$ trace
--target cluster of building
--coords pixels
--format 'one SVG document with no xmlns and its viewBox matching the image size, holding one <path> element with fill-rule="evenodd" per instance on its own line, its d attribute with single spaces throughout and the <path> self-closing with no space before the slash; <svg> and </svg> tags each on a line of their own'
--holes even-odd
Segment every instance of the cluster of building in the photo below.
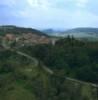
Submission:
<svg viewBox="0 0 98 100">
<path fill-rule="evenodd" d="M 15 41 L 18 45 L 22 45 L 22 46 L 26 45 L 30 45 L 41 44 L 49 44 L 50 43 L 54 45 L 55 44 L 55 40 L 50 38 L 43 35 L 39 35 L 30 33 L 22 33 L 21 35 L 17 35 L 9 33 L 7 34 L 3 37 L 4 40 L 9 41 Z"/>
</svg>

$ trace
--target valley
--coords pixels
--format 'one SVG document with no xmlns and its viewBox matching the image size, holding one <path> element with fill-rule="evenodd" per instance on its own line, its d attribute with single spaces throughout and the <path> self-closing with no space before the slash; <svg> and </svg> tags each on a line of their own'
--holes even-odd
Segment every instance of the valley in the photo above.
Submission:
<svg viewBox="0 0 98 100">
<path fill-rule="evenodd" d="M 55 37 L 49 36 L 45 33 L 39 31 L 35 29 L 23 28 L 18 27 L 14 26 L 4 26 L 0 28 L 0 60 L 0 100 L 32 100 L 98 100 L 98 47 L 98 41 L 90 41 L 92 40 L 86 41 L 85 39 L 81 39 L 81 40 L 73 36 L 68 35 L 67 37 Z"/>
</svg>

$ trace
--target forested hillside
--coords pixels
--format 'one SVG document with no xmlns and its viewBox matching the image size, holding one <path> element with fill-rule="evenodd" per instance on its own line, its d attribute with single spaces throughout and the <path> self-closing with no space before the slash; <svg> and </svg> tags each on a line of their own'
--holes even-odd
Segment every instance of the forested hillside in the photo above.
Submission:
<svg viewBox="0 0 98 100">
<path fill-rule="evenodd" d="M 36 65 L 31 61 L 27 59 L 27 58 L 20 55 L 17 55 L 17 53 L 9 51 L 2 51 L 0 55 L 0 99 L 3 100 L 97 100 L 97 87 L 92 85 L 91 83 L 85 83 L 87 82 L 82 83 L 81 81 L 79 82 L 66 78 L 65 74 L 60 70 L 56 70 L 56 67 L 53 74 L 48 73 L 47 71 L 43 69 L 43 65 L 42 64 L 38 64 L 38 66 L 34 66 Z"/>
<path fill-rule="evenodd" d="M 0 100 L 97 100 L 98 98 L 98 85 L 97 87 L 98 81 L 98 63 L 97 59 L 98 55 L 98 42 L 94 42 L 80 41 L 72 37 L 68 37 L 57 41 L 55 45 L 49 44 L 39 44 L 31 46 L 30 45 L 21 47 L 17 47 L 17 45 L 12 45 L 11 47 L 7 48 L 3 47 L 3 45 L 0 49 Z M 1 44 L 2 45 L 2 41 Z"/>
<path fill-rule="evenodd" d="M 62 39 L 58 41 L 57 41 L 55 45 L 48 44 L 44 45 L 37 45 L 33 47 L 24 47 L 23 50 L 25 50 L 28 54 L 33 56 L 42 61 L 45 65 L 49 67 L 50 69 L 59 71 L 63 71 L 66 77 L 67 76 L 79 79 L 80 80 L 96 83 L 98 83 L 98 42 L 94 42 L 80 41 L 76 39 L 68 37 L 69 38 Z"/>
<path fill-rule="evenodd" d="M 0 35 L 4 35 L 8 33 L 16 34 L 17 35 L 21 35 L 23 33 L 30 33 L 35 34 L 40 36 L 45 35 L 43 36 L 48 36 L 46 34 L 42 33 L 42 32 L 35 29 L 29 28 L 19 27 L 11 25 L 6 25 L 8 26 L 0 26 Z"/>
</svg>

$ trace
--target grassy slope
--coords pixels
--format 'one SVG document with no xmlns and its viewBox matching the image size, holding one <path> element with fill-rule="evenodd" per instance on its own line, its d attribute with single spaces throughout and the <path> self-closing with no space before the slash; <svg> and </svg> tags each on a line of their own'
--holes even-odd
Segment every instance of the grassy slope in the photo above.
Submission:
<svg viewBox="0 0 98 100">
<path fill-rule="evenodd" d="M 14 56 L 13 58 L 8 57 L 9 58 L 5 58 L 5 62 L 3 63 L 8 63 L 9 66 L 13 66 L 14 68 L 14 72 L 2 73 L 0 73 L 0 100 L 98 100 L 97 91 L 98 91 L 97 88 L 93 87 L 92 85 L 88 83 L 76 82 L 68 79 L 64 79 L 63 83 L 60 79 L 62 78 L 60 76 L 56 76 L 52 75 L 52 76 L 47 73 L 42 69 L 38 67 L 34 66 L 31 64 L 26 65 L 24 66 L 20 61 L 20 64 L 15 61 L 18 59 L 18 58 Z M 0 68 L 2 65 L 0 60 L 0 62 Z M 61 92 L 57 93 L 58 89 Z M 13 59 L 13 63 L 11 60 Z"/>
<path fill-rule="evenodd" d="M 75 82 L 71 80 L 67 79 L 60 83 L 59 80 L 60 82 L 59 76 L 52 76 L 47 73 L 38 67 L 33 67 L 29 65 L 30 66 L 25 66 L 25 68 L 20 68 L 18 72 L 16 73 L 20 76 L 19 77 L 14 77 L 16 76 L 12 73 L 4 74 L 0 75 L 1 78 L 3 83 L 3 87 L 1 88 L 0 89 L 0 100 L 97 100 L 97 92 L 96 88 L 92 86 L 89 84 L 79 82 Z M 59 94 L 57 96 L 55 92 L 55 91 L 59 90 L 57 89 L 59 88 L 61 89 Z M 26 79 L 24 78 L 22 76 L 26 76 Z M 22 78 L 19 78 L 21 75 Z M 59 85 L 56 84 L 58 83 Z M 31 67 L 31 71 L 30 69 Z"/>
</svg>

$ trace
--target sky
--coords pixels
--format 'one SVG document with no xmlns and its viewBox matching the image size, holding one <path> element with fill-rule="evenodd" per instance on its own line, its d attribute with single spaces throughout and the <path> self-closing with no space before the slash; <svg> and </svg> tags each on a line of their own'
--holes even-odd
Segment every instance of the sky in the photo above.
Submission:
<svg viewBox="0 0 98 100">
<path fill-rule="evenodd" d="M 63 29 L 71 28 L 82 27 L 98 27 L 98 0 L 3 0 L 1 1 L 0 2 L 0 25 L 13 25 L 26 27 L 37 28 L 44 29 L 48 28 Z"/>
</svg>

